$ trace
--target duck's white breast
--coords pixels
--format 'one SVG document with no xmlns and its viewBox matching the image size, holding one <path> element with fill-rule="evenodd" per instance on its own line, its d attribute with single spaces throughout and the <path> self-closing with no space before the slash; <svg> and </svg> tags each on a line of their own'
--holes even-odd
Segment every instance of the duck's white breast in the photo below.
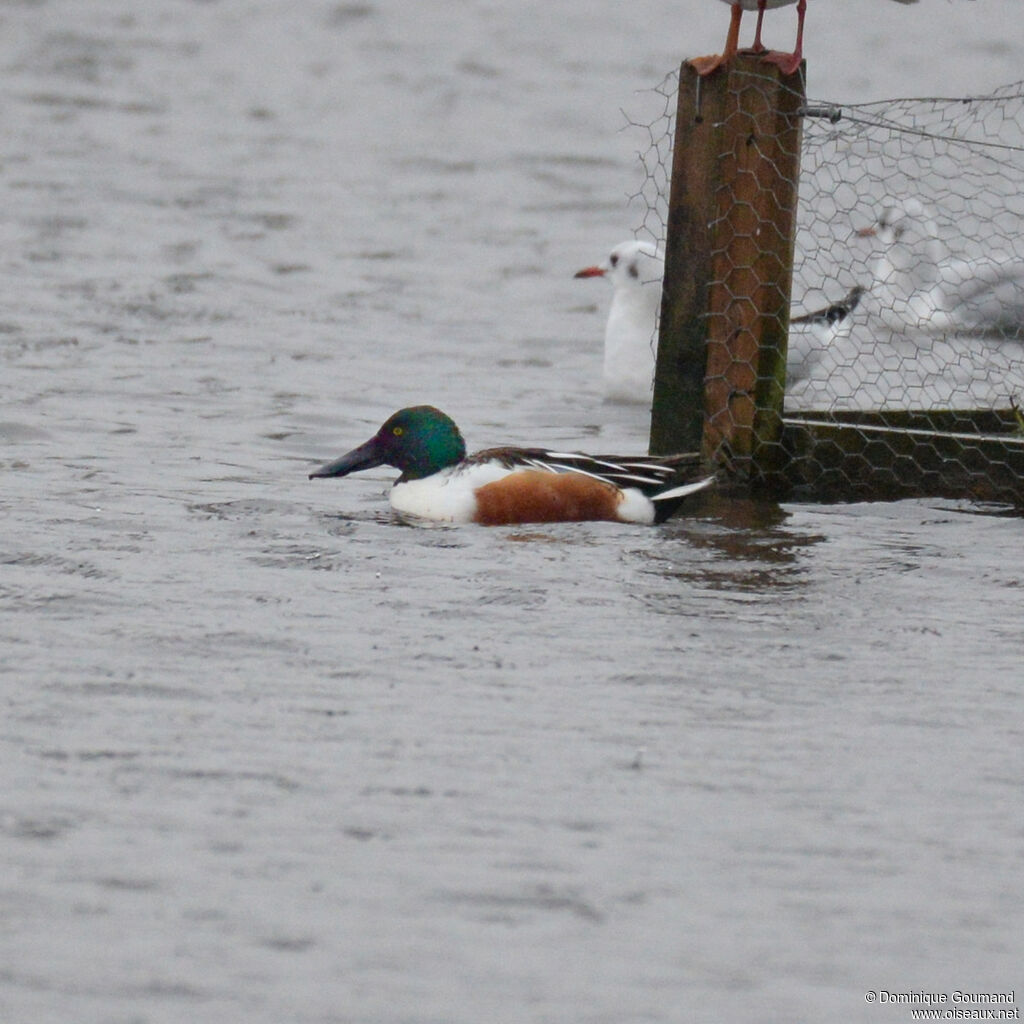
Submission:
<svg viewBox="0 0 1024 1024">
<path fill-rule="evenodd" d="M 391 506 L 399 513 L 440 522 L 463 523 L 472 522 L 476 509 L 475 491 L 486 484 L 507 476 L 512 470 L 496 462 L 487 462 L 464 467 L 447 469 L 426 478 L 396 483 L 391 490 L 389 498 Z"/>
</svg>

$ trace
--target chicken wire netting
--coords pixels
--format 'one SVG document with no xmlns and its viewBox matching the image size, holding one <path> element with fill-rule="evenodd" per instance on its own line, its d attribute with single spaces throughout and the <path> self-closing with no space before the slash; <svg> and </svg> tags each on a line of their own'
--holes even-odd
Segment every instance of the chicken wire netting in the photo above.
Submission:
<svg viewBox="0 0 1024 1024">
<path fill-rule="evenodd" d="M 802 105 L 802 139 L 784 405 L 786 419 L 851 425 L 840 440 L 799 446 L 799 480 L 832 497 L 909 493 L 910 480 L 939 492 L 1005 497 L 1022 494 L 1024 484 L 1001 448 L 962 442 L 975 435 L 1015 444 L 1024 432 L 1017 404 L 1024 404 L 1024 81 L 982 97 L 898 99 L 855 105 L 808 101 Z M 644 114 L 626 115 L 630 127 L 640 132 L 640 184 L 631 200 L 641 219 L 636 234 L 665 247 L 679 78 L 673 73 L 642 97 Z M 734 277 L 714 252 L 720 283 Z"/>
</svg>

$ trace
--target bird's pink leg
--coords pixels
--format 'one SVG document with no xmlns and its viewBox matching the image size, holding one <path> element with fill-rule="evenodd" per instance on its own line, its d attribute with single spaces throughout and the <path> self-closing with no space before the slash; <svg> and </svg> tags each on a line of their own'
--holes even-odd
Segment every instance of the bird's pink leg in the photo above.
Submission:
<svg viewBox="0 0 1024 1024">
<path fill-rule="evenodd" d="M 723 54 L 692 58 L 687 62 L 702 76 L 707 76 L 719 68 L 731 62 L 735 57 L 738 51 L 739 31 L 743 10 L 739 2 L 732 3 L 732 12 L 730 25 Z"/>
<path fill-rule="evenodd" d="M 797 8 L 798 22 L 797 38 L 793 54 L 775 53 L 770 53 L 762 59 L 767 62 L 776 64 L 782 71 L 784 75 L 792 75 L 799 69 L 802 59 L 802 45 L 805 15 L 806 11 L 806 0 L 798 0 Z"/>
<path fill-rule="evenodd" d="M 766 6 L 767 0 L 758 0 L 758 17 L 756 25 L 755 37 L 753 45 L 749 50 L 743 51 L 756 54 L 764 53 L 767 50 L 762 41 L 762 27 Z"/>
</svg>

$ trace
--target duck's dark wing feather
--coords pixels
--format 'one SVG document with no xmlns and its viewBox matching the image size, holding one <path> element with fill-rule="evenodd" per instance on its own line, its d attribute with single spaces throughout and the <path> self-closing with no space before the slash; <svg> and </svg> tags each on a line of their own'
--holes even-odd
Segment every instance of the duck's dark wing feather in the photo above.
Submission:
<svg viewBox="0 0 1024 1024">
<path fill-rule="evenodd" d="M 576 452 L 563 452 L 537 448 L 502 447 L 483 450 L 468 457 L 467 463 L 496 461 L 511 469 L 521 467 L 557 473 L 574 472 L 602 480 L 621 488 L 634 487 L 651 496 L 671 485 L 678 485 L 704 473 L 699 453 L 688 453 L 666 456 L 639 456 L 593 455 Z"/>
</svg>

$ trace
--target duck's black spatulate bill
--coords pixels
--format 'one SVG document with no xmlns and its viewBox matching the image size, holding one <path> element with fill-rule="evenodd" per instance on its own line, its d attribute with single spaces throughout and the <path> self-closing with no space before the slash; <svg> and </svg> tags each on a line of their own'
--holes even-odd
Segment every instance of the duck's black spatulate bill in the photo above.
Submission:
<svg viewBox="0 0 1024 1024">
<path fill-rule="evenodd" d="M 380 450 L 376 436 L 361 446 L 322 466 L 309 474 L 309 479 L 346 476 L 351 473 L 376 467 L 384 464 L 384 457 Z"/>
</svg>

